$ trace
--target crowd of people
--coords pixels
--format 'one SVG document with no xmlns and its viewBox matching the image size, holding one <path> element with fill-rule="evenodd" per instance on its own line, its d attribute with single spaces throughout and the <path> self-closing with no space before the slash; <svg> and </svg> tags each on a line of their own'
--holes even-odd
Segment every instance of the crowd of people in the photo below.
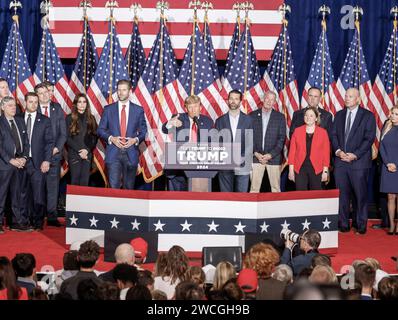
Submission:
<svg viewBox="0 0 398 320">
<path fill-rule="evenodd" d="M 320 236 L 316 230 L 309 230 L 303 235 L 299 247 L 304 250 L 294 256 L 289 245 L 283 250 L 271 241 L 258 243 L 252 246 L 245 254 L 242 267 L 234 265 L 227 261 L 220 261 L 216 266 L 208 265 L 202 267 L 190 262 L 184 249 L 179 246 L 172 246 L 168 252 L 159 252 L 153 270 L 148 270 L 149 264 L 143 264 L 147 255 L 147 243 L 141 238 L 135 238 L 129 243 L 122 243 L 115 250 L 115 266 L 110 270 L 102 272 L 95 269 L 100 253 L 100 247 L 93 241 L 72 244 L 71 248 L 64 253 L 62 269 L 39 279 L 40 272 L 36 272 L 36 259 L 31 253 L 18 253 L 11 260 L 4 256 L 0 258 L 0 300 L 194 300 L 226 300 L 230 301 L 255 300 L 398 300 L 398 276 L 384 272 L 376 259 L 355 260 L 342 274 L 336 274 L 331 265 L 331 257 L 317 252 Z"/>
<path fill-rule="evenodd" d="M 5 210 L 13 213 L 10 229 L 20 231 L 42 230 L 47 215 L 47 225 L 61 227 L 57 215 L 61 162 L 65 147 L 68 151 L 67 156 L 72 184 L 88 186 L 97 139 L 104 141 L 106 170 L 110 188 L 134 189 L 140 153 L 139 144 L 146 138 L 147 126 L 143 109 L 128 100 L 132 83 L 128 80 L 120 80 L 117 85 L 118 101 L 105 107 L 98 126 L 87 97 L 83 94 L 78 94 L 73 102 L 72 112 L 66 118 L 60 105 L 53 101 L 53 85 L 47 82 L 41 83 L 25 96 L 25 108 L 24 113 L 10 94 L 6 80 L 0 78 L 0 178 L 3 183 L 0 187 L 0 234 L 4 232 L 3 221 Z M 372 149 L 376 136 L 376 122 L 373 114 L 360 106 L 360 94 L 356 88 L 347 89 L 345 97 L 345 108 L 334 115 L 320 107 L 321 91 L 314 87 L 309 90 L 307 107 L 293 113 L 289 128 L 290 147 L 287 160 L 289 168 L 288 178 L 295 183 L 296 190 L 323 190 L 331 180 L 336 182 L 328 185 L 339 189 L 339 232 L 348 232 L 352 227 L 359 235 L 367 232 L 368 205 L 368 182 L 370 169 L 372 165 Z M 190 96 L 184 101 L 187 112 L 174 115 L 163 124 L 162 131 L 178 142 L 207 142 L 214 136 L 208 132 L 216 132 L 217 142 L 231 142 L 240 144 L 241 154 L 235 170 L 221 170 L 218 174 L 220 192 L 259 192 L 266 171 L 272 192 L 281 192 L 281 175 L 287 138 L 287 121 L 285 116 L 273 108 L 277 102 L 277 95 L 271 91 L 264 92 L 262 107 L 248 114 L 242 111 L 243 94 L 235 89 L 229 92 L 227 103 L 229 111 L 214 121 L 203 114 L 200 97 Z M 389 220 L 384 223 L 391 235 L 398 231 L 394 218 L 396 213 L 398 188 L 396 183 L 398 156 L 398 107 L 393 107 L 381 133 L 380 152 L 381 158 L 381 192 L 388 195 L 388 208 Z M 182 170 L 166 170 L 169 191 L 187 191 L 187 178 Z M 352 210 L 352 225 L 348 222 Z M 335 173 L 332 180 L 331 169 Z M 7 193 L 10 199 L 6 203 Z"/>
</svg>

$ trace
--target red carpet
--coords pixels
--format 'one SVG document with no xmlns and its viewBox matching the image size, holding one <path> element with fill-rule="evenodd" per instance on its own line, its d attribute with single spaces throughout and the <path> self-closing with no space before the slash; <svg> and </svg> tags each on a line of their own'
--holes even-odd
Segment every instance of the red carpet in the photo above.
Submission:
<svg viewBox="0 0 398 320">
<path fill-rule="evenodd" d="M 0 256 L 5 256 L 12 258 L 17 252 L 29 252 L 35 255 L 37 262 L 37 270 L 40 271 L 43 266 L 52 266 L 55 270 L 62 269 L 62 261 L 63 253 L 69 248 L 65 244 L 65 228 L 46 227 L 44 231 L 40 232 L 23 233 L 8 231 L 4 234 L 0 236 Z M 398 235 L 392 236 L 388 236 L 384 230 L 374 230 L 368 227 L 368 233 L 362 236 L 356 235 L 352 232 L 349 233 L 339 234 L 339 248 L 337 254 L 332 256 L 333 267 L 338 274 L 342 266 L 351 264 L 354 259 L 363 259 L 367 257 L 372 257 L 378 260 L 385 271 L 391 273 L 397 273 L 395 262 L 391 260 L 391 256 L 398 256 Z M 97 270 L 105 271 L 110 269 L 114 265 L 103 261 L 103 255 L 102 253 L 100 259 L 96 267 Z M 196 265 L 200 262 L 197 258 L 191 262 Z M 146 266 L 149 269 L 153 268 L 153 263 Z"/>
</svg>

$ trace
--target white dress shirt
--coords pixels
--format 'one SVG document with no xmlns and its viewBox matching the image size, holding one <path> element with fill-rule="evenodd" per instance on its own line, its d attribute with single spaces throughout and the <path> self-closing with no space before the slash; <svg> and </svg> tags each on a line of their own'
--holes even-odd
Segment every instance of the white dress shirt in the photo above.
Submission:
<svg viewBox="0 0 398 320">
<path fill-rule="evenodd" d="M 229 111 L 229 117 L 232 133 L 233 142 L 234 141 L 235 141 L 237 129 L 240 115 L 240 113 L 239 112 L 237 116 L 233 116 Z"/>
<path fill-rule="evenodd" d="M 30 136 L 29 143 L 29 157 L 32 157 L 31 148 L 32 133 L 33 131 L 35 121 L 37 114 L 37 110 L 36 112 L 30 113 L 26 112 L 24 117 L 26 128 L 27 126 L 27 122 L 29 113 L 31 116 L 31 132 L 27 132 L 28 136 L 29 138 Z"/>
</svg>

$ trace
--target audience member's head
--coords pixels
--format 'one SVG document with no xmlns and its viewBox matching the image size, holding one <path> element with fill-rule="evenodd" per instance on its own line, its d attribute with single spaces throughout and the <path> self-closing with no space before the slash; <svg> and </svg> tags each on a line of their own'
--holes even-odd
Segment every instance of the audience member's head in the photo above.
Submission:
<svg viewBox="0 0 398 320">
<path fill-rule="evenodd" d="M 206 278 L 205 274 L 201 267 L 197 266 L 191 266 L 188 270 L 187 279 L 197 284 L 203 288 Z"/>
<path fill-rule="evenodd" d="M 375 270 L 381 269 L 380 266 L 380 265 L 379 261 L 374 258 L 367 257 L 364 261 L 369 265 Z"/>
<path fill-rule="evenodd" d="M 97 291 L 97 295 L 99 300 L 119 300 L 120 298 L 120 292 L 119 287 L 115 283 L 107 282 L 103 282 L 98 286 Z"/>
<path fill-rule="evenodd" d="M 77 292 L 78 300 L 82 300 L 86 301 L 93 300 L 99 300 L 98 291 L 98 285 L 91 279 L 83 279 L 78 283 L 77 288 Z"/>
<path fill-rule="evenodd" d="M 49 299 L 46 293 L 39 287 L 35 287 L 30 294 L 29 297 L 30 300 L 49 300 Z"/>
<path fill-rule="evenodd" d="M 154 279 L 151 272 L 148 270 L 139 270 L 137 276 L 137 285 L 140 285 L 145 286 L 152 292 L 154 288 Z"/>
<path fill-rule="evenodd" d="M 337 283 L 337 278 L 336 274 L 332 268 L 330 266 L 326 265 L 317 265 L 313 270 L 310 276 L 309 277 L 309 281 L 314 284 L 322 285 L 335 284 Z"/>
<path fill-rule="evenodd" d="M 167 266 L 167 253 L 165 252 L 159 252 L 155 263 L 154 272 L 154 276 L 163 276 Z"/>
<path fill-rule="evenodd" d="M 380 300 L 398 300 L 398 279 L 394 277 L 385 277 L 379 282 L 378 287 L 377 295 Z"/>
<path fill-rule="evenodd" d="M 315 267 L 320 265 L 323 266 L 327 266 L 331 267 L 331 259 L 328 255 L 322 254 L 316 254 L 312 259 L 312 268 L 316 268 Z"/>
<path fill-rule="evenodd" d="M 152 299 L 155 300 L 167 300 L 167 294 L 160 290 L 153 290 L 151 294 L 152 294 Z"/>
<path fill-rule="evenodd" d="M 289 266 L 285 264 L 281 264 L 276 266 L 273 273 L 272 274 L 272 278 L 273 278 L 280 281 L 285 283 L 286 284 L 291 284 L 289 283 L 293 282 L 293 272 L 290 266 Z"/>
<path fill-rule="evenodd" d="M 257 273 L 259 278 L 266 278 L 270 277 L 276 265 L 279 263 L 280 257 L 277 251 L 271 245 L 262 243 L 258 243 L 253 246 L 249 250 L 246 255 L 244 261 L 245 268 L 249 268 L 255 270 Z"/>
<path fill-rule="evenodd" d="M 376 272 L 375 277 L 375 281 L 373 287 L 374 290 L 377 291 L 378 291 L 378 285 L 381 280 L 385 278 L 390 276 L 389 274 L 384 271 L 380 269 L 377 269 Z"/>
<path fill-rule="evenodd" d="M 30 253 L 19 253 L 15 255 L 15 256 L 12 260 L 12 265 L 17 277 L 28 278 L 33 277 L 34 272 L 35 274 L 36 262 L 35 257 Z"/>
<path fill-rule="evenodd" d="M 112 272 L 112 276 L 116 281 L 119 288 L 119 289 L 123 289 L 127 287 L 131 287 L 135 285 L 137 282 L 138 276 L 138 272 L 136 267 L 128 264 L 126 263 L 122 263 L 116 265 Z"/>
<path fill-rule="evenodd" d="M 224 298 L 226 300 L 238 301 L 243 299 L 244 295 L 244 293 L 240 286 L 237 283 L 236 278 L 231 278 L 233 279 L 228 280 L 223 286 L 221 291 Z"/>
<path fill-rule="evenodd" d="M 114 256 L 117 264 L 125 264 L 134 265 L 135 261 L 135 253 L 134 249 L 130 244 L 126 243 L 122 243 L 116 248 Z"/>
<path fill-rule="evenodd" d="M 234 267 L 230 262 L 226 261 L 222 261 L 217 264 L 215 272 L 213 286 L 213 290 L 221 290 L 225 283 L 229 280 L 237 277 L 236 271 Z"/>
<path fill-rule="evenodd" d="M 167 263 L 164 275 L 170 277 L 171 284 L 174 284 L 177 280 L 182 281 L 186 279 L 186 274 L 189 267 L 188 263 L 188 259 L 183 248 L 179 246 L 173 246 L 167 253 Z"/>
<path fill-rule="evenodd" d="M 1 257 L 0 258 L 0 290 L 6 289 L 7 291 L 7 299 L 10 300 L 14 300 L 18 299 L 21 294 L 21 290 L 16 284 L 15 272 L 14 271 L 10 261 L 7 257 L 3 256 Z"/>
<path fill-rule="evenodd" d="M 355 280 L 359 282 L 361 285 L 362 289 L 362 293 L 370 293 L 372 292 L 372 288 L 375 281 L 375 276 L 376 272 L 371 266 L 366 263 L 363 263 L 358 265 L 355 269 Z"/>
<path fill-rule="evenodd" d="M 81 269 L 92 269 L 95 265 L 99 257 L 100 252 L 100 248 L 98 244 L 94 241 L 92 239 L 81 244 L 80 248 L 78 252 L 78 256 L 79 264 Z"/>
<path fill-rule="evenodd" d="M 251 269 L 242 269 L 239 273 L 238 277 L 237 278 L 237 283 L 243 291 L 247 294 L 252 293 L 256 293 L 258 286 L 258 276 L 255 270 Z"/>
<path fill-rule="evenodd" d="M 147 256 L 148 250 L 148 245 L 147 241 L 140 237 L 133 239 L 130 243 L 134 250 L 135 254 L 135 260 L 137 264 L 141 264 L 145 262 Z"/>
<path fill-rule="evenodd" d="M 313 250 L 317 250 L 318 249 L 321 242 L 321 236 L 319 232 L 313 229 L 309 229 L 302 235 L 300 243 L 300 248 L 306 252 Z"/>
<path fill-rule="evenodd" d="M 74 250 L 70 250 L 66 252 L 65 251 L 63 258 L 63 268 L 64 270 L 73 271 L 78 270 L 80 269 L 78 257 L 78 251 Z"/>
<path fill-rule="evenodd" d="M 126 296 L 126 300 L 152 300 L 152 296 L 150 291 L 149 290 L 146 286 L 138 285 L 136 285 L 128 290 Z"/>
<path fill-rule="evenodd" d="M 182 281 L 176 286 L 175 293 L 175 300 L 203 300 L 204 296 L 205 296 L 203 288 L 196 283 L 195 283 L 191 281 Z"/>
</svg>

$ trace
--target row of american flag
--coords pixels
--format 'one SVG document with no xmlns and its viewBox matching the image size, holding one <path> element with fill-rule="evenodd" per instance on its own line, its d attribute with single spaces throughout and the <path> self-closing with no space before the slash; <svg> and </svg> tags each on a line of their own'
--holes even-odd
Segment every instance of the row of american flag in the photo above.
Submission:
<svg viewBox="0 0 398 320">
<path fill-rule="evenodd" d="M 107 37 L 99 58 L 88 18 L 84 19 L 84 29 L 74 69 L 70 81 L 66 76 L 49 27 L 43 30 L 40 50 L 34 73 L 30 70 L 19 31 L 17 18 L 13 23 L 9 36 L 1 66 L 0 75 L 8 81 L 12 93 L 23 107 L 25 93 L 33 90 L 34 85 L 46 80 L 55 84 L 54 100 L 60 103 L 66 113 L 70 112 L 75 94 L 82 92 L 88 95 L 92 111 L 98 123 L 105 105 L 116 101 L 116 82 L 121 79 L 131 79 L 133 86 L 131 100 L 144 108 L 149 134 L 140 147 L 142 151 L 140 165 L 145 181 L 150 182 L 163 173 L 162 158 L 165 143 L 170 138 L 162 133 L 159 127 L 175 113 L 184 112 L 183 101 L 190 94 L 198 95 L 202 101 L 203 107 L 202 112 L 214 120 L 229 110 L 225 100 L 230 89 L 237 89 L 245 93 L 243 111 L 249 112 L 261 106 L 261 98 L 266 90 L 272 90 L 278 94 L 276 109 L 285 114 L 289 128 L 293 112 L 306 104 L 308 90 L 312 85 L 321 88 L 324 95 L 322 106 L 334 114 L 344 107 L 344 93 L 350 86 L 359 88 L 364 107 L 372 111 L 377 119 L 379 138 L 381 127 L 388 116 L 389 110 L 396 102 L 397 28 L 395 23 L 384 60 L 373 85 L 368 73 L 360 39 L 360 25 L 357 21 L 355 32 L 340 75 L 335 82 L 330 56 L 325 23 L 322 29 L 310 72 L 300 101 L 289 37 L 288 22 L 284 21 L 270 62 L 263 76 L 261 76 L 252 39 L 249 20 L 236 22 L 229 50 L 224 74 L 219 74 L 209 23 L 205 22 L 202 28 L 194 21 L 193 32 L 180 68 L 177 64 L 165 18 L 161 15 L 158 34 L 147 58 L 141 41 L 139 21 L 133 22 L 130 44 L 125 56 L 122 51 L 113 19 L 109 20 Z M 95 161 L 99 169 L 104 169 L 104 145 L 100 140 L 95 151 Z"/>
</svg>

